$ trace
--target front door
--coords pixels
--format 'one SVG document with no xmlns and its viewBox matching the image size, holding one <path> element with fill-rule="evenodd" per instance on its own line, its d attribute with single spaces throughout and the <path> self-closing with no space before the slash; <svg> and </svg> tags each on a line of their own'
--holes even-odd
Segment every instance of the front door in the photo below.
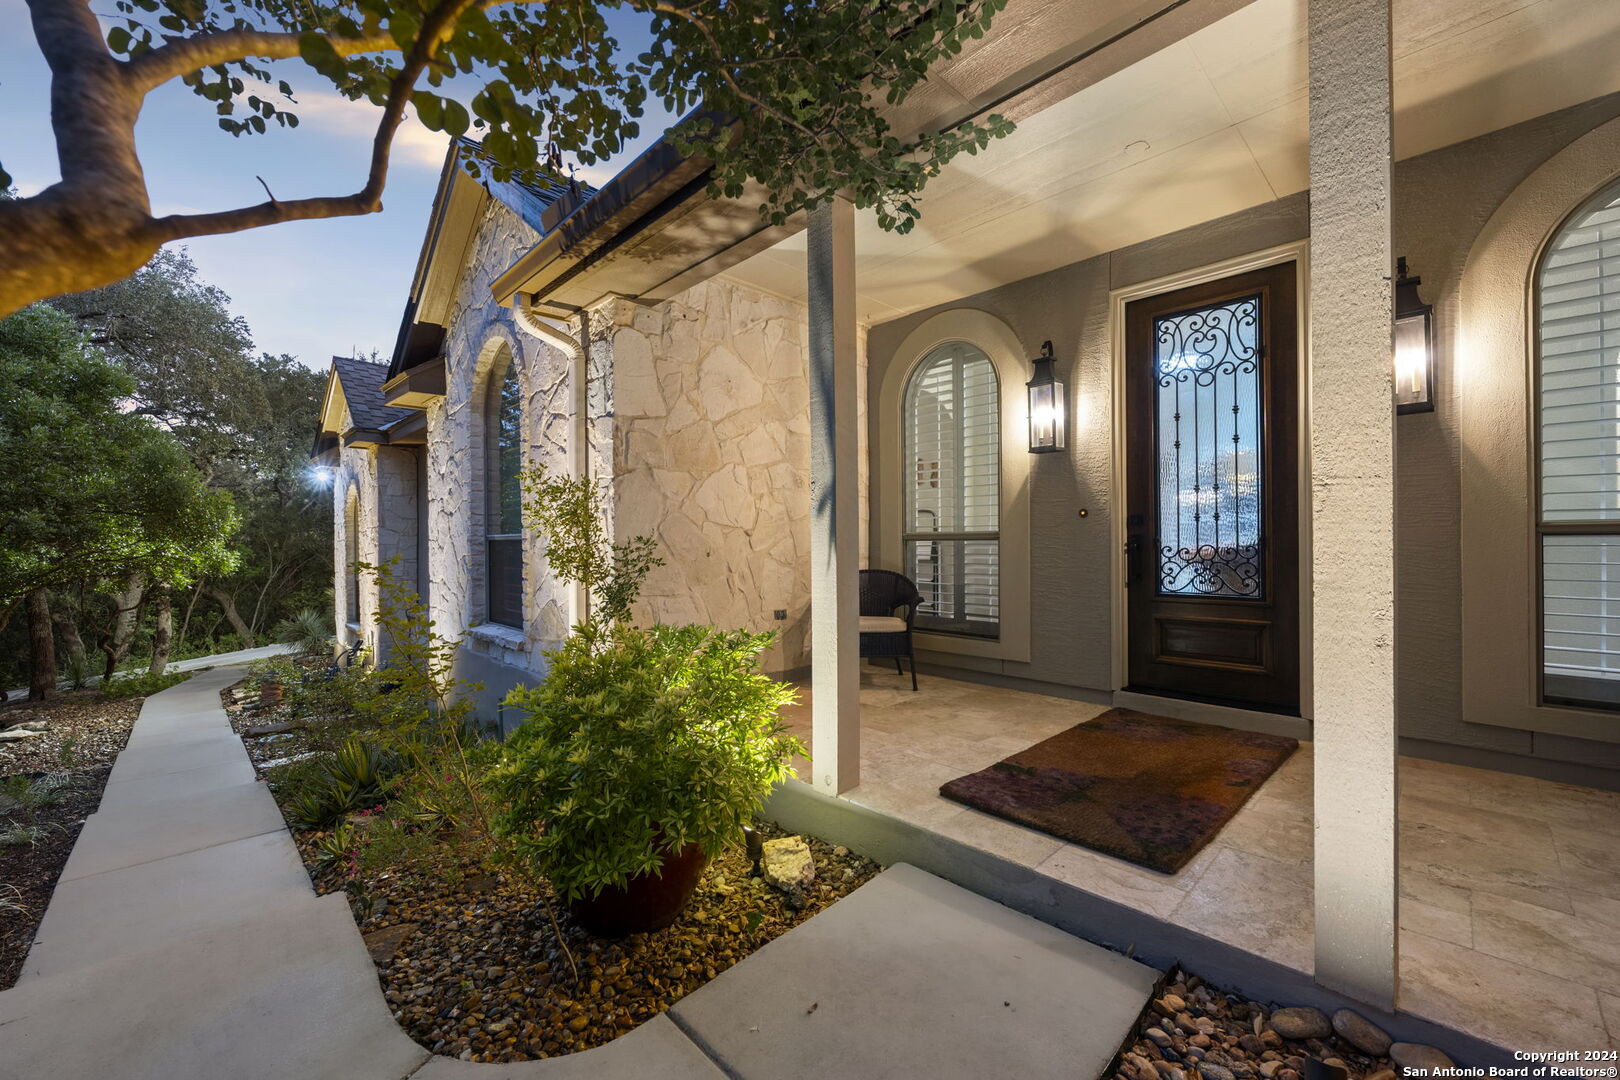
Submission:
<svg viewBox="0 0 1620 1080">
<path fill-rule="evenodd" d="M 1287 263 L 1131 302 L 1126 308 L 1128 689 L 1294 713 L 1299 707 L 1298 367 L 1295 264 Z"/>
</svg>

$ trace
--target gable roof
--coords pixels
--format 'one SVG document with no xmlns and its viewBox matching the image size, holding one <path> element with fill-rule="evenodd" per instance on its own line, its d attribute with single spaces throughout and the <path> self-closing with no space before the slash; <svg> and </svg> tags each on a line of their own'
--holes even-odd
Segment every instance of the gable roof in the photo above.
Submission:
<svg viewBox="0 0 1620 1080">
<path fill-rule="evenodd" d="M 401 325 L 388 373 L 391 377 L 438 357 L 459 277 L 466 266 L 485 204 L 491 198 L 513 212 L 539 239 L 546 236 L 597 192 L 587 184 L 563 177 L 496 181 L 480 142 L 463 137 L 450 140 L 418 262 L 404 308 Z M 472 158 L 480 164 L 480 176 L 472 176 L 465 165 Z"/>
<path fill-rule="evenodd" d="M 383 388 L 388 369 L 386 364 L 347 357 L 333 357 L 321 405 L 311 456 L 319 460 L 341 447 L 350 445 L 403 444 L 420 442 L 425 414 L 419 409 L 385 404 Z"/>
<path fill-rule="evenodd" d="M 347 357 L 333 357 L 332 361 L 334 376 L 341 388 L 344 400 L 348 407 L 351 428 L 360 429 L 380 430 L 404 415 L 402 410 L 386 405 L 383 400 L 382 385 L 387 375 L 388 365 Z"/>
</svg>

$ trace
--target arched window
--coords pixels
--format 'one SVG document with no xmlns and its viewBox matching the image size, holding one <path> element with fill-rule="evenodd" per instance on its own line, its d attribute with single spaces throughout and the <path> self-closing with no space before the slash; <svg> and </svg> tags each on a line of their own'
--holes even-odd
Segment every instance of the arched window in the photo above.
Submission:
<svg viewBox="0 0 1620 1080">
<path fill-rule="evenodd" d="M 356 487 L 351 483 L 346 496 L 344 515 L 344 525 L 345 563 L 343 569 L 345 584 L 345 603 L 344 616 L 347 623 L 356 625 L 360 622 L 359 599 L 359 573 L 357 567 L 359 559 L 359 501 Z"/>
<path fill-rule="evenodd" d="M 519 476 L 522 466 L 522 402 L 516 365 L 509 360 L 499 381 L 492 384 L 486 417 L 487 447 L 486 483 L 487 621 L 517 628 L 522 628 L 523 565 L 521 527 L 521 488 Z"/>
<path fill-rule="evenodd" d="M 925 601 L 914 622 L 919 629 L 991 638 L 999 637 L 1000 559 L 1001 446 L 998 375 L 985 353 L 970 344 L 955 341 L 931 350 L 911 375 L 904 394 L 903 533 L 905 572 L 916 583 Z"/>
<path fill-rule="evenodd" d="M 1620 709 L 1620 183 L 1615 183 L 1580 207 L 1560 228 L 1545 251 L 1536 279 L 1539 483 L 1537 525 L 1541 553 L 1542 699 L 1549 703 Z"/>
</svg>

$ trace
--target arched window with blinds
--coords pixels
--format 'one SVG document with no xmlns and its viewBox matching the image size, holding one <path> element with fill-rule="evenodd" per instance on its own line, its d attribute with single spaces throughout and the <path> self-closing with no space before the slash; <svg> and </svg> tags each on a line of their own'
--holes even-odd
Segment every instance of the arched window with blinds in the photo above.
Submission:
<svg viewBox="0 0 1620 1080">
<path fill-rule="evenodd" d="M 1615 183 L 1578 209 L 1552 238 L 1537 273 L 1537 373 L 1539 476 L 1537 519 L 1541 564 L 1542 699 L 1549 703 L 1620 709 L 1620 183 Z"/>
<path fill-rule="evenodd" d="M 925 597 L 914 624 L 919 629 L 987 638 L 999 637 L 1000 563 L 1001 441 L 998 374 L 983 351 L 967 343 L 953 342 L 932 350 L 911 375 L 904 395 L 903 538 L 905 571 Z"/>
<path fill-rule="evenodd" d="M 522 400 L 516 363 L 508 361 L 500 381 L 492 384 L 487 413 L 486 535 L 487 621 L 520 629 L 522 627 L 523 560 L 521 528 Z"/>
</svg>

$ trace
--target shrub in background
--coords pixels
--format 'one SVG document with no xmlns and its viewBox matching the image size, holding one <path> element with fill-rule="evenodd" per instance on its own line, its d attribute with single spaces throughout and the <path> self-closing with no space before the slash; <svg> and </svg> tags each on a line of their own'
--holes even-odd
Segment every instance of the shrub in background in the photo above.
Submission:
<svg viewBox="0 0 1620 1080">
<path fill-rule="evenodd" d="M 191 677 L 191 672 L 166 672 L 158 675 L 149 672 L 135 675 L 119 675 L 101 683 L 100 696 L 102 700 L 109 701 L 134 696 L 149 696 L 185 681 Z"/>
<path fill-rule="evenodd" d="M 330 622 L 326 615 L 313 609 L 304 609 L 276 625 L 273 632 L 275 639 L 282 644 L 292 645 L 301 656 L 317 656 L 330 653 L 333 640 L 333 635 Z"/>
</svg>

